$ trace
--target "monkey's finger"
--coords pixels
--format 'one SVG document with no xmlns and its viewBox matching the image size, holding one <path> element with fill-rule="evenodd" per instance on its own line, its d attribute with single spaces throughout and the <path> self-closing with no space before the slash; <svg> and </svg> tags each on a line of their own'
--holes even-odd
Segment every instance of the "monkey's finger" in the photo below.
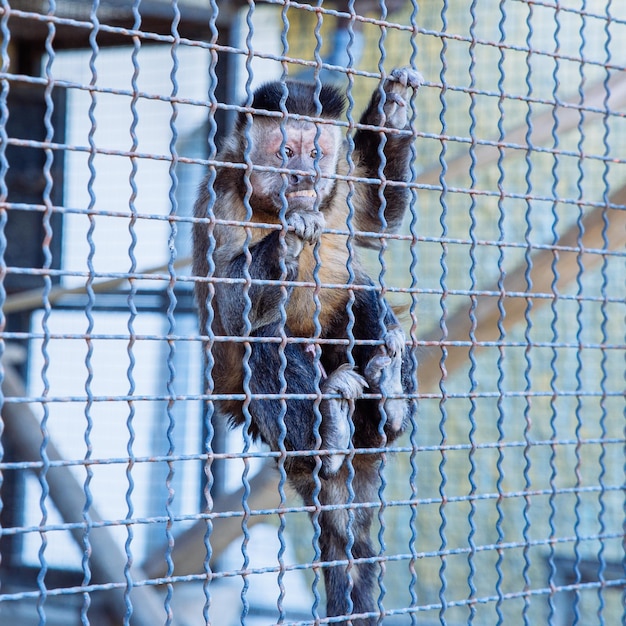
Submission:
<svg viewBox="0 0 626 626">
<path fill-rule="evenodd" d="M 417 89 L 425 82 L 423 77 L 420 72 L 410 67 L 395 68 L 391 73 L 389 80 L 400 83 L 403 87 L 409 86 L 414 89 Z"/>
<path fill-rule="evenodd" d="M 421 73 L 415 70 L 411 70 L 407 76 L 407 82 L 410 87 L 416 90 L 424 84 L 425 80 Z"/>
<path fill-rule="evenodd" d="M 393 91 L 386 94 L 386 102 L 395 104 L 395 105 L 403 107 L 407 105 L 403 97 L 398 93 Z"/>
<path fill-rule="evenodd" d="M 399 329 L 393 329 L 388 332 L 385 337 L 385 346 L 390 357 L 394 358 L 402 353 L 405 343 L 405 337 L 403 332 Z"/>
<path fill-rule="evenodd" d="M 369 386 L 366 379 L 355 371 L 349 364 L 343 364 L 333 372 L 329 376 L 325 382 L 323 388 L 323 393 L 337 393 L 348 399 L 355 399 L 361 396 L 364 388 Z"/>
<path fill-rule="evenodd" d="M 380 354 L 381 355 L 374 356 L 366 365 L 364 373 L 368 381 L 376 388 L 380 382 L 383 370 L 387 367 L 391 365 L 392 359 L 388 356 Z"/>
<path fill-rule="evenodd" d="M 408 73 L 407 68 L 395 68 L 391 73 L 389 77 L 389 81 L 400 83 L 404 88 L 407 84 L 408 77 Z"/>
</svg>

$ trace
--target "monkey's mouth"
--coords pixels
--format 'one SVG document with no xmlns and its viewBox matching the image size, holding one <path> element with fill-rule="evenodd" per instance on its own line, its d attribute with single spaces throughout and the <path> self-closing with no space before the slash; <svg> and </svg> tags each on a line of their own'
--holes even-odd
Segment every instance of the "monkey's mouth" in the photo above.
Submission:
<svg viewBox="0 0 626 626">
<path fill-rule="evenodd" d="M 286 194 L 286 198 L 295 198 L 300 197 L 315 198 L 317 194 L 314 189 L 302 189 L 304 190 L 299 190 L 291 192 Z"/>
</svg>

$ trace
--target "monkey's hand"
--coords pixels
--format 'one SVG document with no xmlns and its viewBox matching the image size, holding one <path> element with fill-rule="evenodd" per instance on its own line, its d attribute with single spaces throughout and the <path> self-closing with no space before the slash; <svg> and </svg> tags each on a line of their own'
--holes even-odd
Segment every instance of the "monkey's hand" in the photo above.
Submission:
<svg viewBox="0 0 626 626">
<path fill-rule="evenodd" d="M 350 442 L 350 417 L 354 407 L 354 401 L 362 395 L 364 387 L 367 387 L 367 381 L 361 376 L 348 364 L 343 364 L 330 374 L 321 387 L 322 392 L 326 394 L 340 394 L 340 398 L 327 399 L 322 401 L 320 408 L 322 415 L 322 423 L 320 429 L 323 449 L 336 450 L 346 450 Z M 324 478 L 334 475 L 339 471 L 345 457 L 345 453 L 327 455 L 322 458 L 322 468 L 319 475 Z"/>
<path fill-rule="evenodd" d="M 306 211 L 304 212 L 295 212 L 287 215 L 286 219 L 289 229 L 285 236 L 288 253 L 295 258 L 299 256 L 305 244 L 314 244 L 320 239 L 325 223 L 324 215 L 318 211 Z"/>
<path fill-rule="evenodd" d="M 386 97 L 385 103 L 383 108 L 386 118 L 386 126 L 390 128 L 401 129 L 406 127 L 408 116 L 407 112 L 409 95 L 408 94 L 409 88 L 416 90 L 423 84 L 424 80 L 421 74 L 417 71 L 409 67 L 394 69 L 384 83 L 384 89 Z"/>
<path fill-rule="evenodd" d="M 401 397 L 404 393 L 402 381 L 402 361 L 406 338 L 401 328 L 390 328 L 384 338 L 384 344 L 380 347 L 378 352 L 367 364 L 364 371 L 364 375 L 372 390 L 380 392 L 383 397 L 387 425 L 392 432 L 398 432 L 403 429 L 407 408 L 406 401 Z"/>
</svg>

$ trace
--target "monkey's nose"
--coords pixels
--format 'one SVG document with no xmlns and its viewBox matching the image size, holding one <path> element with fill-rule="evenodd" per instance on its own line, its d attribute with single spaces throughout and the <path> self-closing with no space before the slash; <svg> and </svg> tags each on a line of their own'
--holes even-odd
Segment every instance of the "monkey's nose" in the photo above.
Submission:
<svg viewBox="0 0 626 626">
<path fill-rule="evenodd" d="M 314 181 L 313 175 L 305 175 L 293 172 L 290 175 L 290 183 L 292 186 L 307 185 L 313 185 Z"/>
</svg>

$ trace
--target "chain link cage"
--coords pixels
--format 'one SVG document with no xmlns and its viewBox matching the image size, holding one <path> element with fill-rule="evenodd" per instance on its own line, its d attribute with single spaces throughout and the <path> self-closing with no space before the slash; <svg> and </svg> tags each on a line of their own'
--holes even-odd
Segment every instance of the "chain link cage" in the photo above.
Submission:
<svg viewBox="0 0 626 626">
<path fill-rule="evenodd" d="M 203 342 L 216 339 L 198 328 L 190 260 L 193 197 L 205 172 L 215 170 L 219 142 L 260 83 L 287 78 L 336 83 L 347 93 L 347 116 L 336 123 L 348 141 L 367 98 L 396 66 L 418 67 L 426 80 L 411 104 L 413 144 L 408 215 L 398 235 L 374 233 L 382 247 L 365 259 L 377 291 L 398 309 L 416 367 L 418 412 L 404 435 L 383 453 L 377 499 L 359 505 L 375 510 L 376 622 L 388 624 L 626 624 L 624 411 L 626 183 L 626 4 L 615 0 L 388 0 L 354 0 L 330 2 L 177 0 L 0 0 L 0 321 L 2 365 L 0 472 L 0 623 L 8 625 L 243 625 L 348 623 L 324 614 L 323 568 L 352 566 L 354 555 L 332 564 L 321 562 L 313 511 L 291 493 L 275 453 L 227 426 L 215 411 L 210 369 L 203 364 Z"/>
</svg>

